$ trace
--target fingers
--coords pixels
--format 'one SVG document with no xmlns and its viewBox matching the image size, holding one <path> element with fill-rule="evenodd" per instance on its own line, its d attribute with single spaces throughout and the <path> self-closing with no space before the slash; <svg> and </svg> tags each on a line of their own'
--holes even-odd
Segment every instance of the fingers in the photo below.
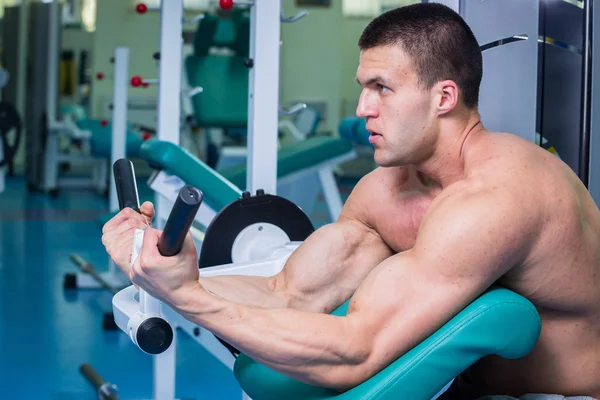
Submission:
<svg viewBox="0 0 600 400">
<path fill-rule="evenodd" d="M 137 229 L 145 229 L 148 227 L 143 216 L 129 208 L 124 208 L 103 227 L 102 242 L 107 252 L 113 261 L 119 268 L 122 271 L 127 274 L 130 270 L 130 266 L 134 234 Z"/>
<path fill-rule="evenodd" d="M 192 231 L 188 231 L 183 247 L 181 251 L 181 253 L 186 254 L 192 253 L 197 254 L 196 244 L 195 244 L 193 236 L 191 232 Z"/>
<path fill-rule="evenodd" d="M 159 253 L 157 246 L 160 235 L 160 231 L 152 228 L 149 228 L 144 231 L 144 236 L 141 248 L 137 259 L 134 263 L 130 276 L 130 280 L 139 282 L 139 278 L 145 278 L 152 267 L 156 267 L 161 265 L 162 258 Z"/>
<path fill-rule="evenodd" d="M 136 220 L 147 225 L 145 217 L 139 213 L 128 207 L 123 209 L 112 218 L 103 226 L 102 233 L 104 234 L 105 232 L 114 230 L 117 227 L 121 225 L 124 221 L 131 220 Z"/>
<path fill-rule="evenodd" d="M 152 203 L 148 201 L 146 201 L 141 205 L 140 210 L 141 214 L 144 216 L 146 221 L 148 225 L 150 225 L 152 221 L 155 214 L 155 210 L 154 207 Z"/>
</svg>

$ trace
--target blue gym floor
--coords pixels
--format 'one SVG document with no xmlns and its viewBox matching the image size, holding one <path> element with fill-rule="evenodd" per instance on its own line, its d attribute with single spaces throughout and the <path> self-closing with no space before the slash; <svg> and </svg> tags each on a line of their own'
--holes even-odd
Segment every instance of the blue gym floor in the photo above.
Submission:
<svg viewBox="0 0 600 400">
<path fill-rule="evenodd" d="M 55 200 L 38 193 L 29 193 L 23 178 L 7 178 L 5 193 L 0 193 L 0 400 L 70 400 L 95 399 L 95 392 L 78 371 L 81 363 L 90 363 L 106 380 L 118 385 L 120 399 L 149 399 L 152 395 L 152 358 L 136 348 L 122 331 L 103 331 L 102 326 L 103 311 L 111 311 L 111 293 L 94 290 L 67 292 L 62 287 L 64 273 L 78 271 L 68 258 L 73 251 L 92 263 L 100 272 L 106 268 L 108 258 L 101 243 L 101 229 L 97 221 L 98 216 L 106 211 L 107 201 L 93 192 L 81 190 L 63 190 Z M 186 334 L 178 333 L 176 396 L 200 399 L 241 399 L 240 388 L 232 374 Z M 316 227 L 323 225 L 328 217 L 325 204 L 321 199 L 310 217 Z M 138 182 L 140 198 L 146 198 L 152 194 L 144 182 Z M 341 186 L 343 197 L 347 197 L 351 187 Z"/>
</svg>

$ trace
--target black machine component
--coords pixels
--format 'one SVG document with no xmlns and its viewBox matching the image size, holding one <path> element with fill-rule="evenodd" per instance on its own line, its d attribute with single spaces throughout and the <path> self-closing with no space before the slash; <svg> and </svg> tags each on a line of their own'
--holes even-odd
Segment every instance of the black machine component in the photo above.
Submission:
<svg viewBox="0 0 600 400">
<path fill-rule="evenodd" d="M 244 192 L 242 198 L 231 203 L 220 211 L 213 220 L 206 231 L 199 260 L 199 267 L 202 268 L 232 263 L 231 253 L 234 242 L 239 233 L 247 227 L 256 223 L 266 223 L 274 225 L 282 229 L 287 235 L 291 241 L 304 241 L 314 230 L 312 223 L 308 217 L 296 204 L 282 197 L 266 194 L 262 190 L 258 190 L 256 196 L 251 196 L 250 192 Z"/>
<path fill-rule="evenodd" d="M 22 126 L 22 121 L 15 107 L 11 103 L 4 101 L 0 101 L 0 137 L 2 138 L 3 154 L 3 159 L 0 159 L 0 167 L 9 166 L 9 175 L 11 175 L 13 170 L 13 161 L 18 149 L 19 144 L 21 140 Z M 13 131 L 13 135 L 9 134 Z"/>
</svg>

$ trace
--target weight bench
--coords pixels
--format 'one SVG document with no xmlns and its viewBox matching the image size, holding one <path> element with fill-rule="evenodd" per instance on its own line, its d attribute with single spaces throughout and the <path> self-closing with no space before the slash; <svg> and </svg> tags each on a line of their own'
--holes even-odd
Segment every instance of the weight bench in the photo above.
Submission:
<svg viewBox="0 0 600 400">
<path fill-rule="evenodd" d="M 505 288 L 492 287 L 430 336 L 397 360 L 365 382 L 343 393 L 302 383 L 274 371 L 242 354 L 235 360 L 234 373 L 244 392 L 255 400 L 276 400 L 280 399 L 295 400 L 395 400 L 399 399 L 428 400 L 437 398 L 449 385 L 454 378 L 478 360 L 488 355 L 496 355 L 510 359 L 523 357 L 530 352 L 538 341 L 541 331 L 541 320 L 534 306 L 525 298 Z M 346 315 L 348 302 L 334 311 L 333 315 Z"/>
<path fill-rule="evenodd" d="M 69 187 L 87 187 L 95 189 L 98 193 L 106 194 L 108 190 L 108 163 L 110 159 L 112 146 L 112 126 L 110 122 L 104 123 L 100 120 L 87 118 L 83 109 L 79 106 L 62 106 L 61 111 L 63 120 L 54 129 L 50 129 L 47 150 L 47 167 L 48 187 L 52 188 Z M 60 167 L 61 163 L 78 163 L 91 164 L 92 168 L 91 176 L 83 178 L 77 177 L 60 177 Z M 132 126 L 128 126 L 126 151 L 127 157 L 138 157 L 140 147 L 143 142 L 142 134 Z M 76 148 L 78 154 L 70 154 L 71 150 Z"/>
<path fill-rule="evenodd" d="M 237 165 L 218 173 L 189 152 L 173 143 L 150 139 L 142 144 L 139 157 L 146 160 L 151 167 L 157 170 L 150 179 L 150 187 L 173 202 L 180 188 L 185 184 L 193 185 L 203 191 L 205 198 L 196 218 L 203 226 L 208 226 L 218 211 L 241 196 L 242 190 L 246 183 L 246 165 Z M 333 166 L 355 157 L 355 153 L 351 143 L 343 139 L 326 136 L 315 136 L 280 149 L 278 156 L 278 195 L 287 198 L 296 204 L 308 214 L 316 201 L 320 186 L 328 205 L 331 220 L 336 220 L 340 214 L 343 204 L 332 170 Z"/>
</svg>

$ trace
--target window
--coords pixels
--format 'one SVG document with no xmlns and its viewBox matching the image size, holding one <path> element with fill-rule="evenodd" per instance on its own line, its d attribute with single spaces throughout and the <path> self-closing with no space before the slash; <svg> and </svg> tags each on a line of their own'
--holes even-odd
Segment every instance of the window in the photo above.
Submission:
<svg viewBox="0 0 600 400">
<path fill-rule="evenodd" d="M 186 10 L 207 10 L 212 8 L 216 5 L 218 5 L 218 0 L 183 0 L 184 8 Z M 133 0 L 134 6 L 139 3 L 143 2 L 147 5 L 150 10 L 154 9 L 158 9 L 160 6 L 161 0 Z"/>
<path fill-rule="evenodd" d="M 347 17 L 367 17 L 372 18 L 384 12 L 394 8 L 411 4 L 420 3 L 420 0 L 343 0 L 342 9 L 343 7 L 343 15 Z"/>
</svg>

